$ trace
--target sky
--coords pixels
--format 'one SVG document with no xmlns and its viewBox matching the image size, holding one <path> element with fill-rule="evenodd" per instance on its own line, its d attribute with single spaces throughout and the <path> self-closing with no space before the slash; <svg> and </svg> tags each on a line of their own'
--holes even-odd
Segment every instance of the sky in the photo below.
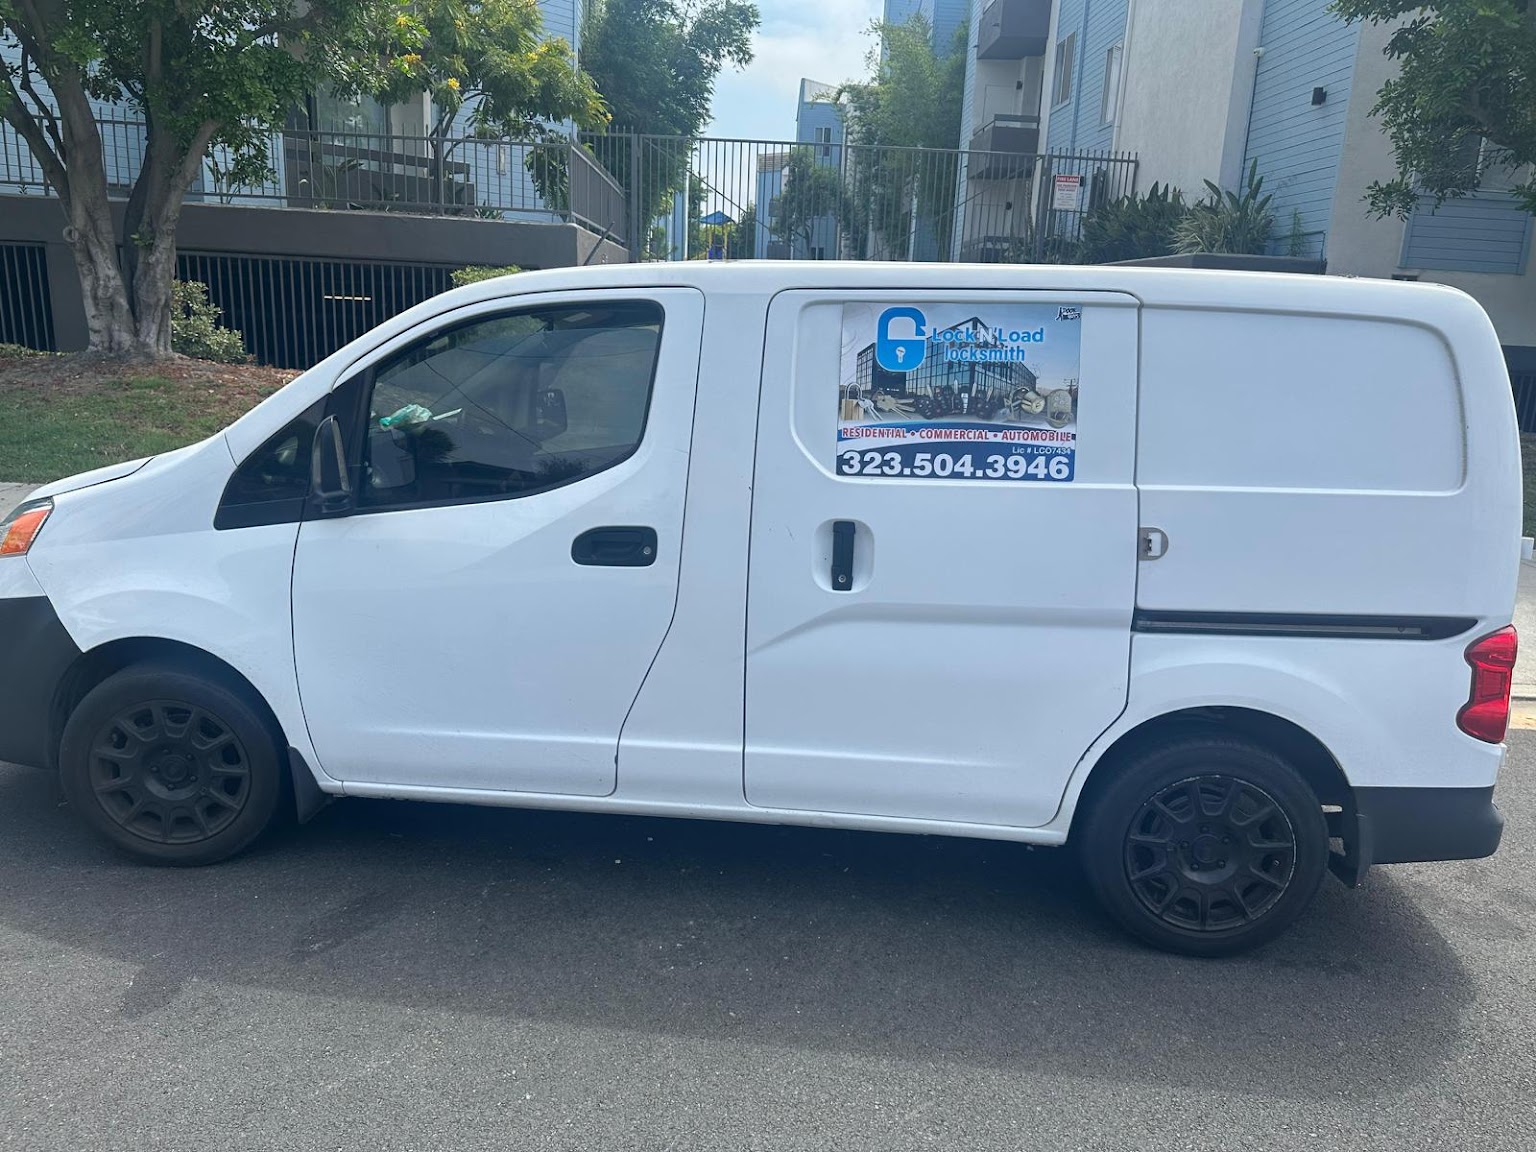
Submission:
<svg viewBox="0 0 1536 1152">
<path fill-rule="evenodd" d="M 757 0 L 763 21 L 754 41 L 755 59 L 744 71 L 723 70 L 717 81 L 712 108 L 714 118 L 706 131 L 710 136 L 772 140 L 793 140 L 799 81 L 802 77 L 834 84 L 867 76 L 865 58 L 874 40 L 864 32 L 881 13 L 883 0 Z"/>
</svg>

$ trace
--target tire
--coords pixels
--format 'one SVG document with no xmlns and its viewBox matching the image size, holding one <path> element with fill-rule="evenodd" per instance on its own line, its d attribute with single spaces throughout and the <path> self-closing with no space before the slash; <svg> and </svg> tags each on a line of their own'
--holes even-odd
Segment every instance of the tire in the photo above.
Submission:
<svg viewBox="0 0 1536 1152">
<path fill-rule="evenodd" d="M 1081 829 L 1085 870 L 1090 884 L 1107 913 L 1128 932 L 1159 948 L 1187 955 L 1210 957 L 1234 954 L 1261 945 L 1285 930 L 1310 903 L 1324 874 L 1329 850 L 1328 832 L 1320 801 L 1300 775 L 1282 758 L 1259 746 L 1227 736 L 1191 736 L 1142 752 L 1123 765 L 1092 802 Z"/>
<path fill-rule="evenodd" d="M 139 664 L 110 676 L 85 696 L 68 719 L 60 746 L 61 783 L 67 800 L 92 828 L 112 844 L 145 862 L 187 866 L 210 864 L 228 858 L 250 845 L 274 820 L 283 791 L 283 757 L 269 723 L 246 694 L 176 668 Z"/>
</svg>

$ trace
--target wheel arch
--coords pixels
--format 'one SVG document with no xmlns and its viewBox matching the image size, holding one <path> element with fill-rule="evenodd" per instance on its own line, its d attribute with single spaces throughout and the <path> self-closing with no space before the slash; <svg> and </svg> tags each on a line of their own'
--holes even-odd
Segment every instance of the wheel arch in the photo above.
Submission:
<svg viewBox="0 0 1536 1152">
<path fill-rule="evenodd" d="M 86 695 L 112 675 L 135 665 L 153 663 L 206 677 L 244 695 L 257 710 L 277 743 L 279 755 L 287 762 L 289 742 L 272 706 L 250 679 L 222 658 L 189 643 L 158 637 L 129 637 L 110 641 L 82 653 L 61 676 L 54 692 L 49 719 L 49 746 L 55 761 L 49 766 L 56 768 L 60 743 L 70 716 Z"/>
<path fill-rule="evenodd" d="M 1276 753 L 1294 767 L 1318 797 L 1325 810 L 1333 809 L 1345 814 L 1354 813 L 1354 791 L 1336 757 L 1320 738 L 1292 720 L 1258 709 L 1241 706 L 1219 705 L 1183 708 L 1147 718 L 1117 736 L 1090 765 L 1075 797 L 1068 795 L 1073 804 L 1068 832 L 1069 842 L 1099 793 L 1137 753 L 1162 743 L 1192 735 L 1213 734 L 1242 737 Z M 1330 826 L 1336 822 L 1330 814 Z"/>
</svg>

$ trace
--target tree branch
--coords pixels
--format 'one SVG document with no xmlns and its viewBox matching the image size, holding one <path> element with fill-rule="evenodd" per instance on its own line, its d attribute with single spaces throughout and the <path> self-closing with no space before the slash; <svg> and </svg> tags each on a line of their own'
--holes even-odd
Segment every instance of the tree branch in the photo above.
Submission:
<svg viewBox="0 0 1536 1152">
<path fill-rule="evenodd" d="M 6 93 L 10 98 L 0 104 L 0 116 L 16 130 L 37 160 L 47 181 L 54 189 L 67 211 L 70 200 L 66 169 L 61 150 L 56 153 L 34 116 L 27 111 L 8 69 L 0 68 L 0 77 L 4 80 Z"/>
<path fill-rule="evenodd" d="M 30 74 L 32 70 L 30 54 L 24 51 L 19 67 L 21 91 L 30 97 L 35 108 L 34 116 L 38 118 L 41 126 L 46 131 L 61 159 L 65 153 L 62 137 L 57 119 L 52 109 L 37 91 L 33 85 Z"/>
</svg>

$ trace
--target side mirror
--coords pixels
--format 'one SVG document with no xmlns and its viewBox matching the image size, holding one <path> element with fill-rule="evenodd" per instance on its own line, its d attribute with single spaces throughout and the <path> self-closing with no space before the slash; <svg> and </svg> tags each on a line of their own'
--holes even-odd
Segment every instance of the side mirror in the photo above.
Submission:
<svg viewBox="0 0 1536 1152">
<path fill-rule="evenodd" d="M 334 514 L 350 509 L 352 505 L 352 490 L 340 428 L 336 416 L 328 416 L 317 428 L 311 450 L 311 496 L 321 513 Z"/>
<path fill-rule="evenodd" d="M 542 441 L 559 435 L 567 430 L 568 422 L 566 404 L 563 391 L 557 388 L 549 388 L 538 392 L 535 398 L 532 435 L 535 440 Z"/>
</svg>

